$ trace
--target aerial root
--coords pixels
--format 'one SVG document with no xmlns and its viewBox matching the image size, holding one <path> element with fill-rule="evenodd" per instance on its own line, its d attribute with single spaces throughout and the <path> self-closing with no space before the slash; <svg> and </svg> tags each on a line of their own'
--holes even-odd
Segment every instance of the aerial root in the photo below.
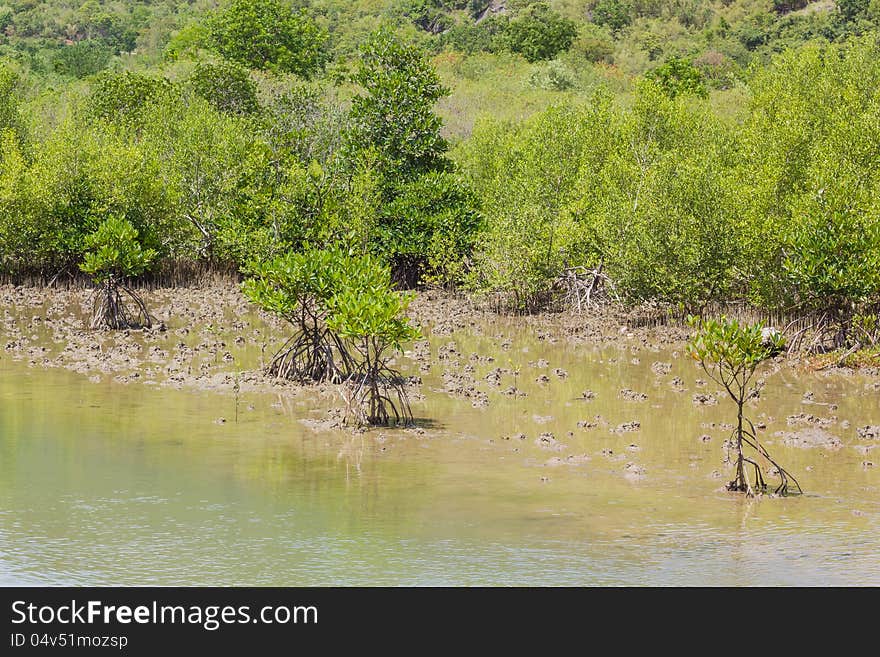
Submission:
<svg viewBox="0 0 880 657">
<path fill-rule="evenodd" d="M 95 291 L 93 298 L 91 329 L 128 329 L 151 328 L 153 319 L 140 296 L 131 288 L 116 280 L 110 279 Z M 133 312 L 129 305 L 135 306 Z"/>
<path fill-rule="evenodd" d="M 268 375 L 277 378 L 294 380 L 300 383 L 321 383 L 325 382 L 339 383 L 346 378 L 350 369 L 351 358 L 340 344 L 326 330 L 318 332 L 297 331 L 273 356 L 265 370 Z"/>
<path fill-rule="evenodd" d="M 357 372 L 348 377 L 341 387 L 341 392 L 346 408 L 344 422 L 348 423 L 351 418 L 357 426 L 369 425 L 388 426 L 410 426 L 414 421 L 404 377 L 394 370 L 384 367 L 379 373 Z"/>
<path fill-rule="evenodd" d="M 780 483 L 774 490 L 774 495 L 802 494 L 802 489 L 794 476 L 777 462 L 757 439 L 754 424 L 747 418 L 743 418 L 748 424 L 751 429 L 743 429 L 741 433 L 735 429 L 731 434 L 731 438 L 737 441 L 738 451 L 736 465 L 736 476 L 727 486 L 727 490 L 745 492 L 750 496 L 754 495 L 753 487 L 749 481 L 744 464 L 749 464 L 754 468 L 755 476 L 755 484 L 754 489 L 765 491 L 768 487 L 760 467 L 757 461 L 744 455 L 742 448 L 742 443 L 752 449 L 769 463 L 780 479 Z M 798 490 L 794 492 L 789 488 L 792 484 Z"/>
</svg>

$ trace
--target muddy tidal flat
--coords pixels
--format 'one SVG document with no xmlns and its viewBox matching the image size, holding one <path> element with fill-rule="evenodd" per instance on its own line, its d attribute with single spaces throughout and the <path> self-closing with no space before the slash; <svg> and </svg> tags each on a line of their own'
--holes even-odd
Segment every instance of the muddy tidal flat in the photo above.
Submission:
<svg viewBox="0 0 880 657">
<path fill-rule="evenodd" d="M 334 385 L 303 387 L 265 377 L 260 368 L 286 339 L 286 326 L 252 307 L 232 283 L 147 291 L 144 297 L 158 324 L 148 331 L 89 331 L 90 290 L 0 286 L 0 584 L 472 585 L 880 585 L 880 371 L 833 368 L 811 372 L 795 361 L 778 359 L 763 366 L 761 395 L 747 406 L 763 443 L 798 480 L 805 495 L 748 499 L 723 488 L 732 475 L 726 443 L 736 417 L 734 405 L 684 353 L 687 330 L 672 327 L 634 328 L 608 317 L 548 314 L 528 318 L 493 315 L 439 293 L 421 293 L 409 310 L 424 337 L 409 345 L 394 365 L 415 382 L 410 389 L 416 426 L 365 430 L 341 424 L 341 398 Z"/>
</svg>

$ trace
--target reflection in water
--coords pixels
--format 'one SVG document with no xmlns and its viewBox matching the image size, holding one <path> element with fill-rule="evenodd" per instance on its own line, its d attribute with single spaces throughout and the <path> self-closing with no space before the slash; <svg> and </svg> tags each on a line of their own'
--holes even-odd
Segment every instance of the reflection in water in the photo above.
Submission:
<svg viewBox="0 0 880 657">
<path fill-rule="evenodd" d="M 440 361 L 424 376 L 423 399 L 413 404 L 416 416 L 433 419 L 414 430 L 374 430 L 364 433 L 313 429 L 297 418 L 321 419 L 337 400 L 315 393 L 241 394 L 235 422 L 233 397 L 219 393 L 110 382 L 92 383 L 84 376 L 3 359 L 0 367 L 0 584 L 509 585 L 880 585 L 880 499 L 877 468 L 867 468 L 855 427 L 879 422 L 876 397 L 858 378 L 798 378 L 785 369 L 774 375 L 751 414 L 767 425 L 765 438 L 801 481 L 808 496 L 754 501 L 724 492 L 723 442 L 731 407 L 694 404 L 694 394 L 717 392 L 700 385 L 693 365 L 664 352 L 600 350 L 541 342 L 496 325 L 504 335 L 443 336 L 433 347 L 455 341 L 460 365 L 488 398 L 442 393 L 451 359 Z M 843 447 L 799 449 L 786 446 L 775 432 L 789 429 L 785 418 L 805 411 L 829 419 Z M 837 408 L 802 405 L 805 390 Z M 499 352 L 501 340 L 512 340 L 511 350 Z M 504 394 L 513 385 L 527 395 Z"/>
</svg>

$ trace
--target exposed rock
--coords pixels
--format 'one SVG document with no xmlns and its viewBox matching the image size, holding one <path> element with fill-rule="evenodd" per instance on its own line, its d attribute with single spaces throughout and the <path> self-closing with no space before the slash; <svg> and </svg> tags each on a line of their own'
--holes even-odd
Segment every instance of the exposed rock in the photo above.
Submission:
<svg viewBox="0 0 880 657">
<path fill-rule="evenodd" d="M 622 389 L 619 394 L 620 397 L 629 401 L 633 401 L 640 402 L 647 400 L 647 395 L 643 393 L 637 392 L 627 388 L 628 389 Z"/>
<path fill-rule="evenodd" d="M 636 432 L 640 430 L 640 422 L 636 421 L 629 421 L 631 422 L 626 422 L 619 425 L 613 430 L 616 433 Z"/>
<path fill-rule="evenodd" d="M 657 361 L 651 364 L 651 369 L 656 375 L 661 376 L 669 374 L 671 371 L 671 363 Z"/>
<path fill-rule="evenodd" d="M 804 413 L 800 413 L 798 414 L 787 416 L 787 424 L 790 426 L 801 424 L 826 428 L 836 423 L 837 419 L 835 418 L 824 418 Z"/>
<path fill-rule="evenodd" d="M 558 442 L 555 438 L 553 434 L 549 432 L 541 433 L 535 442 L 535 445 L 543 449 L 546 449 L 554 451 L 562 451 L 567 446 Z"/>
</svg>

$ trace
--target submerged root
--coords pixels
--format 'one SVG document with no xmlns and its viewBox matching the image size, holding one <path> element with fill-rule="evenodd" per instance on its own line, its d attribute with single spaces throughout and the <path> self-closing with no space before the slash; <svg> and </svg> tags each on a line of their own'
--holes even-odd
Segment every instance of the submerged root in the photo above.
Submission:
<svg viewBox="0 0 880 657">
<path fill-rule="evenodd" d="M 359 371 L 348 377 L 341 387 L 341 394 L 345 403 L 346 412 L 343 420 L 346 424 L 353 420 L 357 426 L 411 426 L 414 420 L 406 388 L 406 379 L 397 372 L 385 367 L 381 373 Z"/>
<path fill-rule="evenodd" d="M 751 430 L 743 429 L 741 434 L 735 429 L 731 437 L 737 446 L 738 451 L 735 469 L 736 475 L 734 479 L 727 484 L 727 491 L 744 492 L 750 497 L 755 497 L 755 491 L 765 492 L 768 488 L 760 466 L 754 459 L 745 456 L 742 448 L 744 444 L 751 448 L 772 466 L 772 471 L 780 477 L 780 483 L 772 492 L 776 495 L 802 494 L 802 489 L 794 476 L 777 462 L 757 439 L 754 426 L 747 418 L 743 418 L 749 425 Z M 747 464 L 753 467 L 755 475 L 755 484 L 754 489 L 749 480 L 747 470 Z M 792 490 L 792 485 L 798 490 Z"/>
</svg>

